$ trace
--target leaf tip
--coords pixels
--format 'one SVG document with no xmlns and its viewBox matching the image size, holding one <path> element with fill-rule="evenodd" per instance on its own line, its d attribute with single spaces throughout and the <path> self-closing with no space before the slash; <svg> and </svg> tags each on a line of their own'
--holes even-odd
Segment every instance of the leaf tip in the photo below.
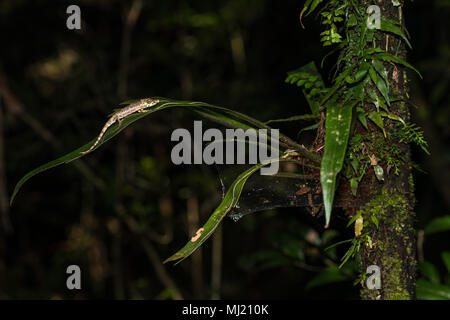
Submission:
<svg viewBox="0 0 450 320">
<path fill-rule="evenodd" d="M 20 187 L 18 187 L 17 184 L 11 196 L 9 203 L 10 207 L 12 207 L 12 205 Z"/>
</svg>

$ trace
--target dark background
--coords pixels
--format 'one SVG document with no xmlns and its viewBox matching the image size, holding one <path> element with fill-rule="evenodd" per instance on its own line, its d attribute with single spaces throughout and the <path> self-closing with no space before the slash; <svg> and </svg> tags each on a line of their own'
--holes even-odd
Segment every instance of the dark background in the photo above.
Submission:
<svg viewBox="0 0 450 320">
<path fill-rule="evenodd" d="M 143 119 L 82 160 L 50 170 L 30 180 L 20 192 L 11 208 L 7 205 L 15 183 L 27 172 L 84 144 L 97 135 L 113 108 L 124 100 L 154 96 L 203 101 L 232 108 L 264 121 L 309 112 L 299 88 L 284 83 L 286 73 L 313 60 L 319 65 L 328 50 L 319 44 L 320 22 L 312 16 L 304 18 L 305 30 L 299 25 L 299 15 L 304 1 L 235 0 L 227 1 L 144 1 L 141 9 L 138 2 L 94 0 L 73 2 L 1 0 L 0 5 L 0 205 L 2 223 L 0 238 L 0 299 L 27 298 L 120 298 L 143 299 L 200 298 L 250 299 L 263 298 L 358 298 L 358 287 L 353 285 L 355 267 L 350 264 L 332 284 L 309 289 L 308 283 L 328 266 L 337 264 L 347 248 L 338 248 L 334 258 L 324 255 L 322 246 L 330 236 L 335 241 L 350 238 L 353 231 L 345 228 L 345 221 L 335 221 L 334 229 L 324 235 L 322 227 L 302 208 L 279 209 L 248 215 L 235 224 L 230 218 L 223 221 L 222 235 L 208 240 L 194 256 L 175 266 L 170 264 L 162 266 L 160 262 L 180 249 L 220 202 L 221 190 L 216 170 L 205 166 L 174 166 L 170 160 L 170 134 L 177 127 L 191 128 L 198 115 L 179 110 L 164 111 Z M 414 49 L 408 59 L 425 76 L 423 82 L 411 75 L 411 98 L 418 108 L 412 110 L 414 121 L 423 128 L 430 145 L 431 157 L 413 148 L 413 160 L 422 171 L 415 170 L 417 226 L 419 230 L 435 217 L 448 214 L 450 206 L 449 137 L 449 1 L 417 1 L 407 3 L 403 11 Z M 449 248 L 448 232 L 425 238 L 422 255 L 444 273 L 440 253 Z M 73 263 L 82 268 L 82 291 L 66 290 L 66 267 Z M 66 9 L 72 3 L 81 7 L 82 28 L 78 31 L 66 29 Z M 299 130 L 309 123 L 297 122 L 279 128 L 294 139 Z M 326 61 L 322 75 L 327 82 L 333 67 L 333 56 Z M 212 274 L 220 275 L 221 283 L 212 281 Z M 175 283 L 179 290 L 178 296 L 170 286 Z"/>
</svg>

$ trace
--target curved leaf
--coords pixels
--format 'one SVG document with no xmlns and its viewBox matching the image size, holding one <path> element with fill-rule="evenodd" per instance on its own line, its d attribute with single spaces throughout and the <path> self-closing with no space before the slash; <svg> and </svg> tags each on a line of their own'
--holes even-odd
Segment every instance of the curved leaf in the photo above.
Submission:
<svg viewBox="0 0 450 320">
<path fill-rule="evenodd" d="M 115 136 L 128 126 L 138 120 L 154 112 L 173 107 L 183 107 L 189 110 L 201 113 L 202 115 L 227 126 L 233 127 L 250 128 L 259 128 L 272 129 L 269 126 L 253 118 L 239 112 L 202 102 L 181 101 L 160 97 L 153 97 L 161 102 L 146 110 L 147 112 L 131 114 L 122 120 L 120 125 L 116 123 L 109 127 L 93 151 Z M 62 164 L 68 163 L 84 156 L 81 152 L 89 149 L 95 142 L 97 138 L 93 138 L 90 142 L 67 154 L 43 165 L 31 171 L 21 178 L 16 185 L 10 200 L 10 205 L 12 205 L 14 199 L 23 184 L 32 177 L 37 174 Z M 321 160 L 319 156 L 310 152 L 303 147 L 284 135 L 280 134 L 280 145 L 296 150 L 307 158 L 317 163 Z"/>
<path fill-rule="evenodd" d="M 440 276 L 439 272 L 435 266 L 431 263 L 427 261 L 423 261 L 419 266 L 419 268 L 422 274 L 432 283 L 436 283 L 436 284 L 440 283 Z"/>
<path fill-rule="evenodd" d="M 450 215 L 446 215 L 448 216 L 444 216 L 433 219 L 425 228 L 424 231 L 427 235 L 440 232 L 446 231 L 450 231 Z"/>
<path fill-rule="evenodd" d="M 164 263 L 177 260 L 177 264 L 193 253 L 204 241 L 210 237 L 221 221 L 231 209 L 235 207 L 239 200 L 243 188 L 248 178 L 255 172 L 262 167 L 271 163 L 279 161 L 288 161 L 290 160 L 274 159 L 253 166 L 239 175 L 231 185 L 220 204 L 214 211 L 207 221 L 199 230 L 203 230 L 198 237 L 194 237 L 181 249 L 173 255 L 165 260 Z"/>
<path fill-rule="evenodd" d="M 409 68 L 417 73 L 422 80 L 423 78 L 421 74 L 417 69 L 410 64 L 404 60 L 396 56 L 386 53 L 377 53 L 373 55 L 373 58 L 376 58 L 381 59 L 388 62 L 393 62 L 404 65 L 405 67 Z"/>
<path fill-rule="evenodd" d="M 394 34 L 402 38 L 407 44 L 410 49 L 412 49 L 412 47 L 407 37 L 400 27 L 398 25 L 394 24 L 392 20 L 387 20 L 383 17 L 382 17 L 380 25 L 382 31 L 389 32 Z"/>
<path fill-rule="evenodd" d="M 319 118 L 319 115 L 309 114 L 303 114 L 305 115 L 300 115 L 292 116 L 288 118 L 280 119 L 275 119 L 266 121 L 265 124 L 283 122 L 287 122 L 303 120 L 315 120 Z"/>
<path fill-rule="evenodd" d="M 423 279 L 417 279 L 417 287 L 416 292 L 417 298 L 425 300 L 450 300 L 450 287 L 445 285 L 440 284 L 432 283 Z"/>
<path fill-rule="evenodd" d="M 449 251 L 445 251 L 441 253 L 441 256 L 445 266 L 446 266 L 447 271 L 450 275 L 450 253 Z"/>
<path fill-rule="evenodd" d="M 388 86 L 384 80 L 385 79 L 380 78 L 374 68 L 370 67 L 369 69 L 369 73 L 370 77 L 382 95 L 388 105 L 390 105 L 389 94 L 389 90 Z"/>
</svg>

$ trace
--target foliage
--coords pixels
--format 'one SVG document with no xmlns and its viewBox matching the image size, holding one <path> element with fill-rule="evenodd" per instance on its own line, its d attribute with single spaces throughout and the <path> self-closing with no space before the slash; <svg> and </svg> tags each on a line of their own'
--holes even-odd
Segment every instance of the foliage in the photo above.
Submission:
<svg viewBox="0 0 450 320">
<path fill-rule="evenodd" d="M 402 128 L 400 132 L 400 142 L 411 143 L 413 143 L 420 147 L 423 151 L 429 155 L 431 154 L 428 150 L 428 144 L 426 140 L 424 139 L 423 132 L 416 124 L 410 123 L 402 127 Z"/>
<path fill-rule="evenodd" d="M 67 31 L 64 21 L 64 8 L 53 6 L 50 1 L 29 2 L 4 0 L 0 10 L 4 46 L 0 53 L 3 62 L 2 79 L 7 81 L 24 113 L 14 112 L 13 106 L 1 92 L 1 109 L 5 189 L 10 192 L 19 178 L 30 169 L 64 154 L 93 137 L 114 104 L 130 97 L 161 95 L 239 107 L 239 111 L 264 119 L 289 118 L 294 121 L 305 121 L 285 126 L 295 134 L 304 124 L 317 126 L 319 117 L 311 116 L 307 105 L 299 104 L 298 91 L 280 85 L 280 75 L 314 58 L 328 87 L 328 70 L 335 71 L 334 59 L 320 61 L 319 32 L 312 32 L 310 21 L 302 33 L 294 16 L 298 9 L 299 1 L 189 1 L 145 2 L 135 28 L 128 29 L 126 17 L 131 2 L 118 2 L 113 6 L 105 6 L 104 1 L 94 0 L 81 4 L 83 25 L 81 32 Z M 187 238 L 192 222 L 186 221 L 187 201 L 201 201 L 199 223 L 207 220 L 222 194 L 214 168 L 170 166 L 168 127 L 190 126 L 195 116 L 174 110 L 155 115 L 135 123 L 90 156 L 46 172 L 20 191 L 9 211 L 15 233 L 3 237 L 0 249 L 1 279 L 0 297 L 7 299 L 72 299 L 75 293 L 65 289 L 65 266 L 76 263 L 83 267 L 83 290 L 75 295 L 79 298 L 171 299 L 175 297 L 171 288 L 165 289 L 146 254 L 144 238 L 148 238 L 161 258 L 170 257 Z M 449 166 L 449 83 L 448 9 L 443 2 L 411 1 L 402 8 L 417 50 L 409 57 L 424 75 L 423 83 L 410 78 L 411 98 L 427 108 L 412 109 L 413 118 L 424 129 L 433 151 L 430 157 L 414 152 L 416 160 L 429 174 L 414 174 L 419 222 L 449 211 L 446 171 Z M 294 267 L 289 259 L 281 268 L 258 274 L 256 265 L 244 273 L 236 269 L 240 256 L 247 257 L 260 247 L 266 247 L 267 233 L 274 224 L 280 225 L 272 238 L 280 238 L 295 221 L 296 228 L 312 225 L 321 233 L 321 224 L 292 208 L 246 216 L 236 224 L 231 222 L 224 226 L 221 297 L 235 299 L 272 297 L 335 298 L 346 299 L 353 296 L 339 284 L 305 292 L 299 288 L 319 272 Z M 202 276 L 204 298 L 211 291 L 209 269 L 195 269 L 196 261 L 208 266 L 211 255 L 222 251 L 207 247 L 203 254 L 177 268 L 163 267 L 187 299 L 198 299 L 190 280 L 197 281 L 191 270 Z M 443 277 L 443 267 L 436 253 L 446 248 L 449 233 L 437 233 L 428 240 L 427 260 L 433 262 Z M 314 266 L 323 263 L 315 260 L 317 249 L 311 246 L 303 250 L 305 261 Z M 336 263 L 348 248 L 349 243 L 327 251 Z M 122 76 L 118 57 L 130 49 L 130 61 Z M 139 233 L 129 230 L 121 217 L 137 219 Z M 117 80 L 123 76 L 128 84 L 127 92 L 117 93 Z M 66 61 L 61 52 L 75 58 L 67 70 L 55 62 Z M 353 116 L 371 125 L 363 109 Z M 347 161 L 346 157 L 340 183 L 346 183 Z M 341 42 L 324 48 L 338 53 Z M 234 53 L 240 38 L 242 43 L 241 56 Z M 331 242 L 348 238 L 349 229 L 338 238 L 332 238 Z M 124 29 L 126 36 L 111 40 L 110 33 L 121 35 Z M 338 32 L 345 38 L 341 22 L 337 22 Z M 338 227 L 340 222 L 333 216 L 331 226 Z M 127 211 L 125 215 L 117 213 L 121 206 Z M 346 269 L 353 261 L 348 261 L 340 270 Z M 325 230 L 323 237 L 336 230 Z M 388 166 L 380 160 L 385 172 Z M 281 243 L 294 248 L 288 241 Z"/>
<path fill-rule="evenodd" d="M 337 48 L 340 52 L 336 70 L 337 75 L 333 80 L 332 87 L 327 89 L 324 97 L 318 101 L 319 108 L 327 108 L 325 147 L 321 168 L 321 180 L 326 217 L 326 226 L 330 220 L 334 195 L 336 178 L 344 163 L 348 141 L 350 124 L 354 121 L 353 117 L 355 113 L 363 126 L 367 129 L 367 117 L 383 132 L 384 137 L 388 139 L 385 129 L 385 118 L 402 123 L 405 127 L 403 136 L 400 141 L 406 143 L 414 141 L 428 153 L 426 142 L 416 127 L 406 124 L 403 119 L 390 111 L 391 103 L 402 98 L 391 96 L 391 87 L 385 62 L 395 62 L 415 71 L 421 76 L 417 69 L 399 57 L 389 54 L 385 49 L 376 47 L 376 42 L 383 32 L 391 33 L 401 38 L 410 47 L 410 43 L 399 22 L 382 18 L 381 30 L 370 29 L 367 27 L 364 8 L 348 0 L 333 0 L 327 1 L 319 11 L 322 18 L 322 24 L 328 28 L 321 35 L 324 46 L 339 44 Z M 352 163 L 355 176 L 349 177 L 353 193 L 356 194 L 357 184 L 364 176 L 367 166 L 363 165 L 358 172 L 359 156 L 354 154 L 355 150 L 349 150 L 345 163 Z M 307 1 L 301 13 L 301 19 L 304 12 L 308 14 L 315 10 L 322 1 Z M 378 179 L 382 180 L 384 170 L 380 165 L 374 164 L 374 172 Z M 388 166 L 394 166 L 397 174 L 398 163 L 394 162 L 395 155 L 391 155 Z M 335 109 L 339 110 L 351 109 L 345 112 L 331 111 Z M 366 110 L 365 105 L 372 105 L 372 109 Z M 335 112 L 339 113 L 338 118 L 332 117 Z M 342 29 L 341 35 L 337 32 Z"/>
<path fill-rule="evenodd" d="M 441 251 L 441 258 L 446 271 L 443 278 L 436 265 L 428 261 L 423 261 L 419 267 L 420 273 L 422 277 L 417 281 L 417 296 L 419 299 L 430 300 L 450 300 L 450 251 Z M 425 228 L 425 236 L 439 232 L 450 231 L 450 216 L 444 216 L 433 219 Z"/>
<path fill-rule="evenodd" d="M 387 69 L 382 62 L 394 62 L 410 68 L 418 72 L 415 68 L 396 56 L 390 55 L 383 49 L 375 47 L 375 40 L 379 37 L 379 33 L 367 27 L 363 8 L 354 5 L 348 0 L 328 1 L 320 11 L 322 22 L 328 28 L 321 35 L 324 46 L 339 43 L 340 54 L 337 63 L 338 75 L 334 78 L 331 88 L 327 88 L 313 62 L 289 74 L 285 81 L 301 87 L 310 107 L 312 113 L 296 119 L 305 119 L 318 116 L 321 110 L 326 109 L 325 138 L 324 152 L 321 161 L 320 177 L 325 211 L 325 226 L 329 225 L 338 175 L 346 162 L 351 161 L 355 176 L 350 177 L 351 191 L 356 194 L 357 185 L 366 172 L 367 165 L 361 164 L 362 170 L 358 170 L 360 160 L 353 149 L 349 154 L 347 148 L 355 108 L 362 125 L 367 128 L 366 117 L 375 123 L 382 131 L 385 137 L 384 118 L 400 122 L 406 127 L 400 139 L 405 142 L 414 141 L 426 151 L 426 144 L 420 131 L 412 125 L 408 125 L 397 115 L 390 112 L 389 108 L 392 102 L 401 98 L 390 96 L 390 86 L 387 75 Z M 162 98 L 160 103 L 149 110 L 148 114 L 170 107 L 180 106 L 184 105 L 200 113 L 204 116 L 232 127 L 243 127 L 270 128 L 265 124 L 241 113 L 203 103 L 184 101 L 172 101 Z M 215 228 L 232 204 L 238 200 L 240 192 L 223 201 L 207 223 L 207 232 L 194 245 L 190 242 L 173 257 L 184 258 L 193 252 Z M 11 198 L 11 203 L 23 183 L 35 174 L 60 164 L 69 162 L 80 157 L 80 152 L 92 145 L 93 141 L 67 155 L 55 160 L 32 171 L 19 181 Z M 381 31 L 390 32 L 400 37 L 409 45 L 409 41 L 397 22 L 384 20 Z M 280 143 L 297 151 L 314 162 L 319 158 L 283 135 Z M 125 125 L 121 127 L 117 125 L 107 131 L 99 146 L 118 133 L 127 125 L 144 116 L 145 115 L 131 115 L 125 119 Z M 301 15 L 305 12 L 309 15 L 321 1 L 307 1 Z M 383 181 L 384 169 L 370 158 L 377 178 Z M 388 166 L 393 165 L 397 173 L 398 165 L 390 154 L 386 152 Z M 234 183 L 242 188 L 246 180 L 238 178 Z M 338 33 L 338 25 L 342 25 L 345 31 L 345 37 Z M 363 108 L 367 104 L 372 104 L 375 109 L 367 111 Z M 344 263 L 355 252 L 353 250 L 345 255 Z M 272 121 L 292 121 L 292 118 Z M 351 249 L 358 245 L 355 242 Z M 241 177 L 247 177 L 245 172 Z"/>
<path fill-rule="evenodd" d="M 138 120 L 157 111 L 175 107 L 183 107 L 199 113 L 203 116 L 230 127 L 263 129 L 270 129 L 270 127 L 255 119 L 235 111 L 225 108 L 201 102 L 181 101 L 159 97 L 154 97 L 151 99 L 158 99 L 159 103 L 147 109 L 146 112 L 132 114 L 122 119 L 121 123 L 116 123 L 107 130 L 102 138 L 97 145 L 97 148 L 119 133 L 129 125 Z M 255 172 L 262 167 L 274 161 L 291 161 L 283 158 L 263 162 L 253 166 L 239 175 L 230 187 L 219 205 L 202 228 L 198 238 L 194 241 L 189 241 L 186 246 L 170 257 L 165 262 L 176 260 L 183 260 L 194 252 L 213 232 L 221 221 L 230 210 L 237 205 L 242 190 L 248 178 Z M 23 184 L 33 176 L 39 173 L 62 164 L 68 163 L 83 156 L 82 151 L 86 151 L 96 142 L 95 138 L 88 143 L 64 156 L 43 165 L 33 170 L 24 176 L 17 184 L 11 198 L 11 204 Z M 294 150 L 312 159 L 316 159 L 314 154 L 310 154 L 304 147 L 299 145 L 284 135 L 280 135 L 280 144 L 282 149 Z M 122 105 L 127 104 L 135 100 L 123 102 Z"/>
</svg>

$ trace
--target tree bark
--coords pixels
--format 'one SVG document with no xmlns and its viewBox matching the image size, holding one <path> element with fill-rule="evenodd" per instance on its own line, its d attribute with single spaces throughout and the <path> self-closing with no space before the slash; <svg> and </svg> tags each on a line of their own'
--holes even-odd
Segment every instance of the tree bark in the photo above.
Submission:
<svg viewBox="0 0 450 320">
<path fill-rule="evenodd" d="M 369 197 L 360 191 L 358 202 L 365 203 L 361 207 L 364 219 L 378 220 L 378 228 L 375 223 L 369 223 L 364 227 L 371 237 L 372 245 L 365 243 L 359 251 L 359 257 L 362 274 L 366 272 L 368 266 L 375 265 L 379 267 L 381 272 L 381 289 L 369 289 L 362 280 L 361 299 L 415 299 L 416 263 L 414 224 L 415 219 L 414 206 L 415 201 L 413 179 L 411 173 L 410 145 L 400 142 L 395 136 L 395 121 L 385 120 L 387 140 L 376 126 L 368 127 L 372 138 L 370 142 L 375 150 L 387 150 L 391 147 L 401 150 L 403 159 L 397 175 L 389 171 L 386 163 L 380 163 L 384 170 L 384 182 L 380 183 L 376 178 L 373 170 L 369 170 L 362 182 L 361 189 L 370 190 Z M 401 65 L 384 63 L 389 72 L 390 88 L 390 95 L 408 100 L 408 80 L 405 69 Z M 404 41 L 400 38 L 390 33 L 382 33 L 382 37 L 377 42 L 377 46 L 402 59 L 406 59 L 406 49 Z M 404 25 L 404 18 L 402 13 L 403 1 L 400 1 L 400 6 L 394 6 L 394 0 L 377 0 L 376 4 L 380 7 L 382 18 L 399 21 Z M 410 115 L 408 107 L 404 101 L 391 104 L 390 111 L 408 122 Z M 361 6 L 368 7 L 373 1 L 360 1 Z M 373 109 L 373 105 L 366 105 L 366 110 Z"/>
</svg>

